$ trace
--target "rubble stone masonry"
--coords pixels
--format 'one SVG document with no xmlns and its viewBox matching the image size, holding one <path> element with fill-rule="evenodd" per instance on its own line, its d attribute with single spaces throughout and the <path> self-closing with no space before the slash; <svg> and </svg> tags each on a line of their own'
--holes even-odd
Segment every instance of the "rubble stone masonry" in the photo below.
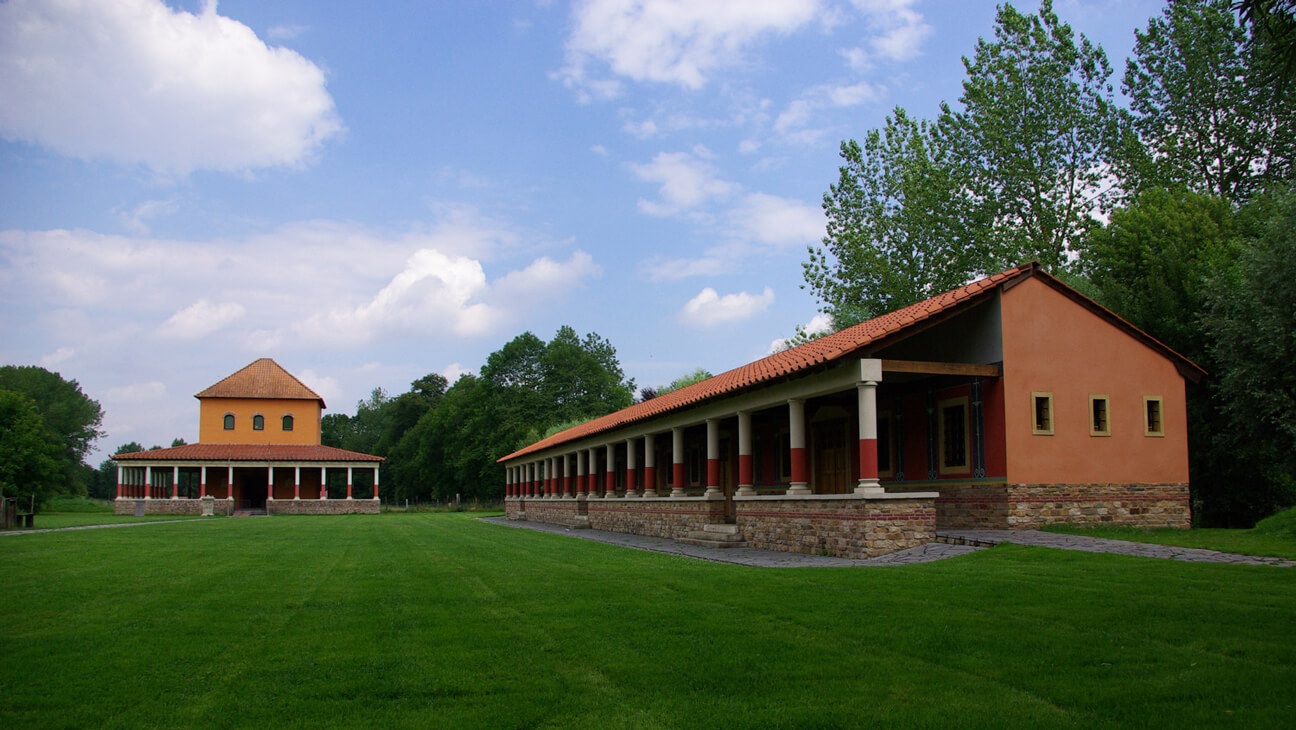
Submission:
<svg viewBox="0 0 1296 730">
<path fill-rule="evenodd" d="M 689 532 L 701 530 L 707 524 L 722 524 L 725 520 L 723 499 L 708 499 L 701 497 L 686 497 L 682 498 L 620 498 L 588 500 L 589 525 L 592 529 L 674 539 L 687 536 Z"/>
<path fill-rule="evenodd" d="M 1030 529 L 1049 524 L 1106 525 L 1188 528 L 1192 524 L 1188 483 L 1146 484 L 957 484 L 921 487 L 940 491 L 940 496 L 936 501 L 937 529 Z"/>
<path fill-rule="evenodd" d="M 868 558 L 929 543 L 935 539 L 936 512 L 931 494 L 924 497 L 893 499 L 866 499 L 845 495 L 782 499 L 764 497 L 737 499 L 737 523 L 749 547 L 755 548 L 857 559 Z"/>
</svg>

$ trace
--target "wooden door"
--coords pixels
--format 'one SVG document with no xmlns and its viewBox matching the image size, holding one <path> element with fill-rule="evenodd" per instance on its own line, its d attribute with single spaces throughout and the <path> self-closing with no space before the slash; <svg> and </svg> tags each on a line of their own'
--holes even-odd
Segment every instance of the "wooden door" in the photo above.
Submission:
<svg viewBox="0 0 1296 730">
<path fill-rule="evenodd" d="M 850 491 L 849 476 L 849 453 L 847 449 L 846 424 L 844 420 L 835 419 L 815 424 L 812 431 L 814 443 L 813 464 L 814 462 L 813 485 L 814 492 L 820 494 L 842 494 Z"/>
</svg>

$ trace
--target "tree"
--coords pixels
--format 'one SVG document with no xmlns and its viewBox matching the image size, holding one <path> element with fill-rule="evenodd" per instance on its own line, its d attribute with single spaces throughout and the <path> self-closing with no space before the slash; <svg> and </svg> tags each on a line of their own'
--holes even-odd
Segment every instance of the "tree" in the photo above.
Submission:
<svg viewBox="0 0 1296 730">
<path fill-rule="evenodd" d="M 1183 186 L 1200 193 L 1217 196 L 1237 206 L 1246 202 L 1262 190 L 1291 176 L 1296 152 L 1296 106 L 1292 88 L 1267 84 L 1246 32 L 1223 0 L 1189 0 L 1169 3 L 1160 17 L 1151 19 L 1145 31 L 1137 31 L 1133 57 L 1128 62 L 1123 84 L 1133 113 L 1131 125 L 1138 139 L 1126 141 L 1116 159 L 1124 185 L 1132 191 L 1169 186 Z"/>
<path fill-rule="evenodd" d="M 1210 338 L 1210 349 L 1218 368 L 1219 409 L 1224 421 L 1217 435 L 1223 448 L 1242 457 L 1229 493 L 1231 511 L 1245 525 L 1296 502 L 1296 372 L 1290 365 L 1296 358 L 1296 190 L 1283 194 L 1268 211 L 1259 235 L 1244 242 L 1237 265 L 1222 269 L 1210 283 L 1209 304 L 1203 322 Z"/>
<path fill-rule="evenodd" d="M 0 388 L 0 494 L 7 497 L 17 497 L 20 508 L 27 509 L 33 498 L 38 509 L 62 484 L 61 448 L 58 442 L 49 438 L 49 430 L 32 399 L 25 394 Z"/>
<path fill-rule="evenodd" d="M 823 206 L 829 222 L 822 247 L 811 247 L 803 271 L 805 283 L 823 304 L 821 310 L 833 319 L 833 329 L 840 329 L 921 300 L 965 282 L 971 273 L 985 268 L 979 247 L 969 239 L 968 212 L 961 202 L 968 183 L 951 163 L 947 142 L 928 122 L 912 120 L 902 108 L 896 108 L 881 130 L 870 130 L 862 146 L 852 139 L 842 143 L 840 154 L 844 161 L 838 181 L 824 196 Z"/>
<path fill-rule="evenodd" d="M 649 400 L 714 377 L 708 370 L 699 367 L 674 379 L 670 384 L 656 387 L 647 387 L 641 390 L 641 400 Z"/>
<path fill-rule="evenodd" d="M 1252 50 L 1262 57 L 1265 83 L 1273 85 L 1289 85 L 1296 77 L 1296 0 L 1235 0 L 1232 7 L 1238 12 L 1243 22 L 1252 27 Z"/>
<path fill-rule="evenodd" d="M 1111 194 L 1106 178 L 1111 146 L 1118 129 L 1109 80 L 1112 72 L 1103 50 L 1080 34 L 1078 43 L 1072 29 L 1053 13 L 1051 0 L 1044 0 L 1037 14 L 1023 15 L 1006 3 L 998 9 L 994 41 L 979 40 L 972 59 L 963 58 L 966 71 L 960 112 L 943 104 L 939 127 L 969 183 L 975 211 L 966 222 L 979 232 L 972 239 L 982 246 L 990 268 L 997 270 L 1032 259 L 1055 271 L 1068 268 L 1089 230 L 1097 224 L 1093 216 L 1107 205 Z"/>
<path fill-rule="evenodd" d="M 101 436 L 99 429 L 104 415 L 99 404 L 85 395 L 76 380 L 66 381 L 58 374 L 36 366 L 10 366 L 0 367 L 0 388 L 22 393 L 33 401 L 51 440 L 61 447 L 58 459 L 64 480 L 60 487 L 63 491 L 84 493 L 83 475 L 80 469 L 95 440 Z"/>
</svg>

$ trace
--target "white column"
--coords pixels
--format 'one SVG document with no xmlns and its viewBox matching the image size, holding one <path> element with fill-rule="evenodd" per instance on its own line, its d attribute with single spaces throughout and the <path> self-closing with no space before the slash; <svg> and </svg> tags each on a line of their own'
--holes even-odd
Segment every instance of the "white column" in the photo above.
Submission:
<svg viewBox="0 0 1296 730">
<path fill-rule="evenodd" d="M 654 446 L 654 434 L 648 434 L 644 436 L 644 447 L 645 451 L 644 466 L 644 473 L 642 479 L 644 497 L 657 497 L 656 484 L 656 472 Z"/>
<path fill-rule="evenodd" d="M 598 489 L 600 476 L 596 470 L 597 461 L 595 447 L 588 448 L 588 474 L 587 478 L 588 484 L 588 498 L 599 498 Z"/>
<path fill-rule="evenodd" d="M 227 474 L 227 500 L 232 502 L 234 499 L 233 490 L 234 486 L 233 471 L 233 466 L 229 464 Z"/>
<path fill-rule="evenodd" d="M 790 459 L 791 463 L 791 484 L 786 494 L 810 494 L 811 490 L 808 483 L 804 407 L 804 402 L 801 398 L 788 400 L 789 412 Z"/>
<path fill-rule="evenodd" d="M 738 444 L 739 462 L 738 487 L 736 494 L 742 496 L 756 495 L 753 484 L 752 420 L 750 411 L 738 411 L 738 429 L 739 433 Z"/>
<path fill-rule="evenodd" d="M 117 494 L 116 499 L 120 500 L 123 498 L 122 491 L 123 484 L 122 480 L 123 476 L 123 467 L 118 464 L 117 471 Z"/>
<path fill-rule="evenodd" d="M 885 490 L 881 487 L 877 472 L 878 459 L 877 450 L 877 425 L 876 382 L 870 380 L 858 383 L 859 437 L 859 450 L 860 478 L 854 491 L 858 494 L 873 495 L 885 494 Z"/>
<path fill-rule="evenodd" d="M 152 481 L 151 477 L 152 473 L 152 466 L 146 466 L 145 471 L 145 499 L 151 499 Z"/>
<path fill-rule="evenodd" d="M 556 499 L 559 486 L 557 483 L 556 457 L 551 457 L 546 460 L 546 499 Z"/>
<path fill-rule="evenodd" d="M 328 500 L 326 471 L 328 467 L 320 466 L 320 493 L 319 500 Z"/>
<path fill-rule="evenodd" d="M 705 487 L 704 497 L 711 498 L 723 498 L 723 493 L 719 484 L 719 419 L 712 418 L 706 420 L 706 452 Z"/>
<path fill-rule="evenodd" d="M 637 464 L 635 443 L 636 439 L 630 438 L 625 440 L 625 445 L 627 453 L 627 488 L 624 496 L 627 498 L 638 496 L 638 488 L 637 483 L 639 476 L 637 469 Z M 632 474 L 635 482 L 632 485 Z"/>
<path fill-rule="evenodd" d="M 347 468 L 347 500 L 352 500 L 353 498 L 352 492 L 353 478 L 353 467 L 349 466 Z"/>
<path fill-rule="evenodd" d="M 202 466 L 200 469 L 200 498 L 206 497 L 207 473 L 207 466 Z"/>
<path fill-rule="evenodd" d="M 380 484 L 379 477 L 379 466 L 373 466 L 373 477 L 372 481 L 373 485 L 373 499 L 376 501 L 380 500 L 379 488 Z"/>
<path fill-rule="evenodd" d="M 178 483 L 179 467 L 174 465 L 173 470 L 173 474 L 171 496 L 172 499 L 178 499 Z"/>
<path fill-rule="evenodd" d="M 615 447 L 614 443 L 608 443 L 605 449 L 606 453 L 606 462 L 603 480 L 605 490 L 604 497 L 616 497 L 615 476 Z"/>
<path fill-rule="evenodd" d="M 576 485 L 575 492 L 578 499 L 586 497 L 587 482 L 586 479 L 586 454 L 584 450 L 578 450 L 576 453 Z"/>
<path fill-rule="evenodd" d="M 672 454 L 671 497 L 685 497 L 684 472 L 684 427 L 672 427 Z"/>
<path fill-rule="evenodd" d="M 274 497 L 273 495 L 274 491 L 275 473 L 274 475 L 275 468 L 272 464 L 268 469 L 267 501 L 274 501 Z"/>
<path fill-rule="evenodd" d="M 300 465 L 294 467 L 294 501 L 300 501 L 301 468 Z"/>
</svg>

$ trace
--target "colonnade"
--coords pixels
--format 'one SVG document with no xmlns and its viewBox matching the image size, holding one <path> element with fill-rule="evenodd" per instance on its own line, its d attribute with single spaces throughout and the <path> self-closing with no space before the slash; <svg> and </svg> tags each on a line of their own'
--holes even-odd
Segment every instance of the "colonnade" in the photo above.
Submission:
<svg viewBox="0 0 1296 730">
<path fill-rule="evenodd" d="M 234 465 L 215 466 L 201 465 L 183 466 L 179 465 L 139 466 L 119 464 L 117 468 L 117 499 L 180 499 L 178 492 L 180 469 L 197 467 L 200 471 L 199 498 L 207 497 L 208 469 L 227 469 L 226 484 L 228 495 L 225 499 L 233 501 Z M 305 465 L 267 465 L 267 501 L 274 501 L 275 469 L 292 469 L 294 474 L 294 500 L 301 500 L 301 481 L 302 469 L 316 468 L 314 464 Z M 327 500 L 327 469 L 332 468 L 345 468 L 347 473 L 347 499 L 352 501 L 355 466 L 320 466 L 320 500 Z M 373 500 L 379 499 L 379 466 L 372 466 Z M 165 475 L 170 471 L 170 489 L 155 483 L 155 476 Z"/>
<path fill-rule="evenodd" d="M 670 426 L 671 446 L 670 492 L 660 495 L 657 490 L 655 437 L 663 432 L 649 432 L 628 437 L 610 438 L 604 442 L 567 450 L 557 447 L 548 456 L 521 457 L 506 466 L 505 498 L 546 498 L 604 499 L 617 497 L 615 449 L 623 442 L 626 450 L 624 498 L 685 497 L 685 429 L 694 424 Z M 706 418 L 705 485 L 704 498 L 722 498 L 721 480 L 720 421 L 736 416 L 738 424 L 738 473 L 737 496 L 754 496 L 752 409 L 742 409 L 726 415 Z M 854 493 L 874 496 L 883 492 L 878 479 L 876 379 L 857 382 L 859 425 L 859 477 Z M 789 398 L 785 400 L 788 416 L 790 482 L 787 495 L 812 495 L 808 470 L 805 407 L 805 398 Z M 603 475 L 594 473 L 601 450 L 605 455 L 606 470 Z M 638 458 L 643 455 L 643 489 L 639 488 Z"/>
</svg>

